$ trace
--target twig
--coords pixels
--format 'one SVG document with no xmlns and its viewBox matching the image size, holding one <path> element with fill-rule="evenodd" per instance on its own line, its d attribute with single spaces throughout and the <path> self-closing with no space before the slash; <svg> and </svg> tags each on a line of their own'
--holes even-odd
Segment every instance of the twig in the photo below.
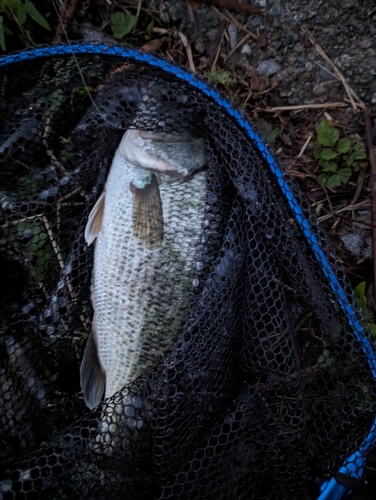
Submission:
<svg viewBox="0 0 376 500">
<path fill-rule="evenodd" d="M 189 67 L 192 72 L 196 72 L 195 64 L 194 64 L 192 52 L 191 47 L 188 43 L 187 39 L 183 33 L 181 32 L 179 32 L 179 36 L 181 40 L 184 47 L 185 47 L 189 64 Z"/>
<path fill-rule="evenodd" d="M 322 222 L 331 218 L 345 211 L 361 210 L 370 207 L 370 201 L 368 200 L 364 200 L 361 202 L 357 203 L 353 205 L 348 205 L 346 206 L 336 210 L 329 214 L 327 214 L 318 218 L 319 221 Z"/>
<path fill-rule="evenodd" d="M 59 19 L 59 23 L 56 30 L 54 35 L 53 42 L 61 42 L 61 33 L 66 31 L 67 26 L 69 21 L 73 15 L 77 4 L 77 0 L 66 0 L 67 7 L 63 2 L 60 9 L 60 14 L 58 11 L 57 14 Z"/>
<path fill-rule="evenodd" d="M 213 62 L 212 61 L 211 71 L 214 71 L 216 67 L 216 66 L 219 56 L 223 40 L 227 23 L 222 21 L 220 27 L 219 26 L 219 31 L 221 31 L 220 35 L 220 39 L 219 39 L 217 48 Z"/>
<path fill-rule="evenodd" d="M 81 187 L 79 187 L 74 190 L 61 198 L 57 201 L 56 209 L 57 213 L 57 218 L 56 216 L 57 224 L 57 231 L 58 235 L 60 231 L 60 222 L 61 224 L 60 215 L 60 211 L 61 209 L 64 205 L 63 201 L 68 199 L 75 194 L 81 190 Z M 67 204 L 67 205 L 72 206 L 71 204 Z"/>
<path fill-rule="evenodd" d="M 42 218 L 43 214 L 37 214 L 33 216 L 26 217 L 19 219 L 6 222 L 0 226 L 1 228 L 5 228 L 9 227 L 10 224 L 15 225 L 27 221 L 34 221 L 39 220 Z"/>
<path fill-rule="evenodd" d="M 357 181 L 357 187 L 353 198 L 351 202 L 351 204 L 357 203 L 356 202 L 363 188 L 366 170 L 366 169 L 364 166 L 360 168 Z"/>
<path fill-rule="evenodd" d="M 64 176 L 68 176 L 68 172 L 62 164 L 56 157 L 53 152 L 50 148 L 48 142 L 49 136 L 53 134 L 53 129 L 51 125 L 52 120 L 51 117 L 47 117 L 45 127 L 41 135 L 43 143 L 46 148 L 46 154 L 50 157 L 51 161 L 52 168 L 54 169 L 55 176 L 57 177 L 55 168 L 59 169 Z"/>
<path fill-rule="evenodd" d="M 338 80 L 338 77 L 323 65 L 316 61 L 313 61 L 314 63 L 326 72 L 333 77 L 333 78 Z M 323 82 L 325 83 L 329 83 L 329 81 L 327 82 Z"/>
<path fill-rule="evenodd" d="M 304 153 L 304 152 L 306 149 L 313 136 L 313 134 L 314 133 L 310 132 L 306 141 L 302 147 L 297 157 L 300 158 Z"/>
<path fill-rule="evenodd" d="M 340 78 L 335 74 L 330 71 L 318 62 L 314 61 L 315 64 L 332 76 L 338 81 L 339 81 L 343 83 L 342 79 Z M 360 100 L 352 89 L 351 87 L 348 87 L 349 93 L 358 100 Z M 365 104 L 361 101 L 355 104 L 358 106 L 362 108 L 363 109 L 365 108 Z M 348 102 L 353 105 L 354 103 L 353 99 L 344 99 L 344 101 Z M 346 81 L 346 83 L 347 87 L 348 85 Z"/>
<path fill-rule="evenodd" d="M 338 220 L 341 219 L 345 221 L 351 222 L 352 224 L 356 224 L 367 227 L 367 228 L 371 228 L 373 227 L 372 224 L 361 220 L 355 219 L 355 214 L 351 217 L 346 216 L 341 214 L 338 215 Z"/>
<path fill-rule="evenodd" d="M 215 7 L 212 7 L 213 9 L 217 14 L 228 22 L 234 25 L 240 30 L 245 32 L 250 35 L 253 39 L 258 40 L 258 36 L 257 35 L 246 28 L 240 23 L 227 11 L 226 10 L 224 14 Z"/>
<path fill-rule="evenodd" d="M 364 110 L 366 107 L 367 106 L 363 103 L 360 103 L 356 105 L 358 106 L 362 109 Z M 345 98 L 344 101 L 351 104 L 351 101 L 350 100 Z"/>
<path fill-rule="evenodd" d="M 357 106 L 364 107 L 364 103 L 363 102 L 352 89 L 346 81 L 344 77 L 337 67 L 326 54 L 320 45 L 316 41 L 311 33 L 306 26 L 303 26 L 303 30 L 306 34 L 308 38 L 317 51 L 331 66 L 334 72 L 334 75 L 343 85 L 350 101 L 352 105 L 354 112 L 358 112 Z M 357 102 L 356 104 L 355 99 Z"/>
<path fill-rule="evenodd" d="M 311 109 L 328 108 L 345 107 L 349 106 L 346 103 L 342 102 L 334 102 L 332 103 L 325 103 L 315 104 L 299 105 L 285 106 L 275 107 L 267 109 L 264 110 L 267 111 L 274 112 L 277 111 L 285 111 L 296 110 Z"/>
<path fill-rule="evenodd" d="M 370 112 L 367 107 L 364 111 L 364 117 L 366 137 L 366 143 L 369 155 L 369 160 L 371 167 L 370 183 L 371 191 L 371 212 L 372 234 L 372 246 L 373 268 L 373 295 L 374 303 L 376 303 L 376 160 L 373 146 L 372 131 L 371 119 Z"/>
<path fill-rule="evenodd" d="M 236 12 L 242 13 L 253 14 L 262 14 L 264 10 L 260 7 L 256 7 L 245 3 L 241 3 L 237 0 L 195 0 L 199 3 L 203 3 L 208 4 L 219 7 L 219 8 L 230 9 Z"/>
<path fill-rule="evenodd" d="M 139 0 L 136 14 L 136 17 L 139 17 L 141 9 L 142 4 L 142 0 Z"/>
<path fill-rule="evenodd" d="M 48 235 L 50 239 L 52 247 L 56 255 L 60 267 L 64 272 L 65 266 L 64 260 L 57 242 L 54 236 L 50 225 L 48 220 L 45 215 L 41 218 L 44 224 Z M 66 276 L 66 284 L 72 300 L 74 300 L 76 295 L 73 289 L 68 273 Z"/>
<path fill-rule="evenodd" d="M 47 218 L 44 214 L 41 219 L 43 221 L 53 249 L 57 257 L 58 263 L 62 270 L 66 269 L 65 268 L 64 260 L 59 248 L 59 247 L 54 237 L 51 227 Z"/>
<path fill-rule="evenodd" d="M 243 39 L 239 41 L 237 45 L 228 53 L 224 60 L 225 61 L 227 61 L 236 51 L 250 39 L 251 35 L 249 34 L 247 34 Z"/>
<path fill-rule="evenodd" d="M 169 29 L 162 28 L 156 27 L 154 27 L 152 31 L 155 33 L 164 34 L 169 34 L 173 33 L 173 30 Z"/>
</svg>

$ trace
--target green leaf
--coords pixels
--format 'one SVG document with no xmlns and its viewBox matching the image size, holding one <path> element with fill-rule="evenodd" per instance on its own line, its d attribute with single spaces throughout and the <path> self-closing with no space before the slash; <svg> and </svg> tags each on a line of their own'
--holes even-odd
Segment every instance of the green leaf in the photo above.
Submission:
<svg viewBox="0 0 376 500">
<path fill-rule="evenodd" d="M 5 25 L 3 25 L 3 29 L 5 34 L 12 35 L 14 35 L 14 32 L 11 30 Z"/>
<path fill-rule="evenodd" d="M 153 18 L 146 28 L 146 35 L 150 38 L 151 38 L 153 34 L 154 24 L 154 20 Z"/>
<path fill-rule="evenodd" d="M 337 173 L 341 180 L 344 184 L 348 182 L 351 177 L 352 173 L 352 172 L 350 169 L 346 168 L 345 169 L 341 169 L 337 171 Z"/>
<path fill-rule="evenodd" d="M 360 167 L 360 164 L 358 162 L 354 162 L 352 166 L 352 170 L 355 172 L 358 172 Z"/>
<path fill-rule="evenodd" d="M 373 312 L 366 308 L 363 312 L 364 318 L 366 322 L 370 322 L 373 321 L 374 317 Z"/>
<path fill-rule="evenodd" d="M 365 309 L 367 305 L 367 301 L 365 296 L 365 292 L 366 282 L 364 281 L 358 284 L 357 286 L 354 290 L 355 295 L 358 299 L 360 307 L 364 310 Z"/>
<path fill-rule="evenodd" d="M 323 169 L 325 172 L 329 172 L 336 173 L 337 171 L 337 164 L 333 162 L 327 162 L 327 163 L 323 168 Z"/>
<path fill-rule="evenodd" d="M 329 350 L 325 349 L 321 355 L 320 354 L 317 361 L 317 365 L 322 369 L 329 368 L 334 365 L 334 361 L 333 358 L 332 358 Z"/>
<path fill-rule="evenodd" d="M 337 155 L 337 153 L 332 149 L 330 148 L 326 148 L 322 150 L 321 154 L 321 158 L 326 160 L 330 160 L 336 157 Z"/>
<path fill-rule="evenodd" d="M 316 129 L 317 135 L 317 142 L 322 145 L 328 147 L 334 147 L 339 138 L 339 131 L 331 127 L 327 121 L 323 121 Z"/>
<path fill-rule="evenodd" d="M 354 161 L 354 158 L 351 154 L 346 161 L 346 163 L 345 161 L 346 166 L 350 167 L 353 165 Z"/>
<path fill-rule="evenodd" d="M 15 20 L 20 26 L 24 24 L 26 21 L 27 15 L 25 7 L 25 5 L 20 2 L 16 2 L 18 3 L 14 5 L 15 9 L 16 10 L 10 9 Z"/>
<path fill-rule="evenodd" d="M 234 83 L 232 77 L 231 79 L 231 74 L 229 71 L 217 70 L 215 71 L 211 71 L 206 73 L 207 78 L 213 83 L 216 84 L 228 85 Z"/>
<path fill-rule="evenodd" d="M 372 334 L 375 335 L 376 335 L 376 324 L 372 323 L 368 323 L 368 327 L 369 327 Z"/>
<path fill-rule="evenodd" d="M 319 215 L 323 206 L 323 203 L 319 203 L 316 207 L 315 210 L 317 215 Z"/>
<path fill-rule="evenodd" d="M 267 122 L 263 122 L 263 123 L 260 127 L 260 131 L 262 135 L 267 143 L 272 143 L 276 138 L 277 137 L 279 132 L 277 128 L 273 128 L 272 124 Z"/>
<path fill-rule="evenodd" d="M 360 141 L 357 141 L 354 146 L 354 149 L 357 150 L 364 150 L 365 148 L 364 144 Z"/>
<path fill-rule="evenodd" d="M 331 188 L 335 188 L 340 186 L 342 183 L 341 179 L 337 174 L 333 174 L 335 175 L 329 177 L 326 183 L 327 186 Z"/>
<path fill-rule="evenodd" d="M 343 138 L 339 140 L 337 145 L 336 148 L 337 152 L 341 153 L 343 154 L 348 152 L 351 146 L 351 142 L 349 139 Z"/>
<path fill-rule="evenodd" d="M 316 159 L 320 159 L 321 157 L 322 148 L 318 147 L 317 147 L 313 150 L 313 154 Z"/>
<path fill-rule="evenodd" d="M 266 139 L 267 143 L 272 143 L 277 138 L 278 134 L 278 129 L 272 129 L 268 135 L 267 133 Z"/>
<path fill-rule="evenodd" d="M 320 174 L 318 177 L 318 178 L 323 184 L 327 184 L 328 178 L 329 178 L 328 176 L 324 174 Z"/>
<path fill-rule="evenodd" d="M 1 48 L 5 53 L 6 49 L 4 33 L 3 16 L 0 16 L 0 46 Z"/>
<path fill-rule="evenodd" d="M 320 174 L 318 177 L 318 178 L 322 183 L 326 184 L 328 177 L 328 176 L 324 174 Z"/>
<path fill-rule="evenodd" d="M 47 30 L 51 30 L 51 28 L 46 20 L 39 12 L 34 5 L 30 0 L 26 0 L 25 5 L 25 11 L 34 21 Z"/>
<path fill-rule="evenodd" d="M 113 34 L 115 38 L 120 39 L 131 32 L 134 27 L 137 23 L 138 17 L 130 14 L 126 14 L 118 12 L 115 12 L 111 17 L 112 28 Z"/>
<path fill-rule="evenodd" d="M 354 160 L 363 160 L 367 158 L 367 153 L 364 147 L 361 143 L 358 142 L 355 146 L 354 149 L 353 153 L 352 151 L 352 156 Z"/>
</svg>

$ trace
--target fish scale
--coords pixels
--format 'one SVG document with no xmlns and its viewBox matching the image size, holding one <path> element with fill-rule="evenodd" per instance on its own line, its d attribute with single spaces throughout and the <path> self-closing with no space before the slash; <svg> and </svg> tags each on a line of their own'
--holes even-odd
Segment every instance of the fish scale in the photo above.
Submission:
<svg viewBox="0 0 376 500">
<path fill-rule="evenodd" d="M 171 348 L 185 322 L 191 288 L 196 266 L 206 204 L 206 170 L 201 170 L 186 179 L 157 174 L 159 192 L 163 214 L 163 243 L 157 248 L 149 249 L 136 237 L 132 228 L 133 214 L 133 195 L 130 186 L 143 176 L 143 170 L 122 156 L 120 146 L 116 153 L 106 182 L 103 218 L 96 242 L 92 282 L 92 301 L 94 312 L 92 329 L 99 363 L 105 375 L 105 398 L 110 397 L 142 373 L 145 368 L 155 364 L 164 352 Z M 85 393 L 85 384 L 82 384 L 87 405 L 94 406 Z M 81 369 L 81 381 L 85 375 Z"/>
</svg>

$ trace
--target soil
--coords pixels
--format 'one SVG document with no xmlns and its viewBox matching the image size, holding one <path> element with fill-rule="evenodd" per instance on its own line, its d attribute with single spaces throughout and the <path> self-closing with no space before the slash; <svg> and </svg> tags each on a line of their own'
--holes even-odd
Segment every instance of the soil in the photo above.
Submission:
<svg viewBox="0 0 376 500">
<path fill-rule="evenodd" d="M 356 141 L 366 142 L 364 109 L 368 108 L 372 117 L 376 117 L 376 3 L 372 0 L 258 0 L 259 12 L 250 13 L 238 12 L 244 4 L 234 0 L 213 0 L 202 3 L 183 0 L 79 0 L 68 16 L 66 34 L 69 39 L 112 40 L 111 15 L 115 12 L 140 16 L 134 29 L 120 41 L 149 50 L 199 74 L 228 94 L 251 118 L 270 146 L 277 158 L 300 184 L 325 226 L 354 286 L 363 281 L 367 282 L 368 307 L 374 313 L 373 263 L 371 201 L 371 166 L 368 160 L 361 161 L 359 170 L 353 172 L 350 180 L 338 187 L 330 188 L 319 179 L 320 167 L 313 153 L 316 143 L 316 129 L 321 120 L 325 119 L 354 145 Z M 64 33 L 58 34 L 59 18 L 53 13 L 48 20 L 54 28 L 52 35 L 44 35 L 37 42 L 66 41 Z M 319 50 L 318 44 L 339 71 L 336 76 L 333 67 Z M 376 139 L 376 121 L 371 121 L 374 143 Z M 9 50 L 21 47 L 9 44 Z M 373 481 L 371 471 L 368 477 Z"/>
</svg>

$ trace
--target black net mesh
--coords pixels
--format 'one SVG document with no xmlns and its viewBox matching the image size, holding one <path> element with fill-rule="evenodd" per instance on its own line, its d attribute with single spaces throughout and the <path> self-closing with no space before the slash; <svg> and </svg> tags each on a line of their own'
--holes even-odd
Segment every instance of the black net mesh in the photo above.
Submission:
<svg viewBox="0 0 376 500">
<path fill-rule="evenodd" d="M 0 76 L 1 113 L 0 166 L 0 258 L 1 272 L 0 353 L 0 453 L 2 498 L 173 499 L 302 499 L 315 477 L 334 474 L 348 455 L 355 451 L 370 429 L 375 413 L 375 382 L 365 356 L 324 273 L 266 161 L 235 120 L 202 92 L 157 68 L 109 56 L 81 55 L 49 57 L 6 66 Z M 155 327 L 156 362 L 146 366 L 141 375 L 92 411 L 86 407 L 80 386 L 80 366 L 93 315 L 90 292 L 95 245 L 87 246 L 84 234 L 90 211 L 101 193 L 117 147 L 125 131 L 132 127 L 143 131 L 194 135 L 204 139 L 206 162 L 204 211 L 199 221 L 200 233 L 181 326 L 169 348 L 160 353 L 157 346 L 164 341 L 164 329 Z M 351 302 L 350 287 L 312 211 L 293 183 L 289 184 Z M 162 289 L 168 299 L 171 281 L 176 280 L 165 268 Z M 163 300 L 157 311 L 163 315 Z M 139 314 L 132 307 L 127 314 Z"/>
</svg>

